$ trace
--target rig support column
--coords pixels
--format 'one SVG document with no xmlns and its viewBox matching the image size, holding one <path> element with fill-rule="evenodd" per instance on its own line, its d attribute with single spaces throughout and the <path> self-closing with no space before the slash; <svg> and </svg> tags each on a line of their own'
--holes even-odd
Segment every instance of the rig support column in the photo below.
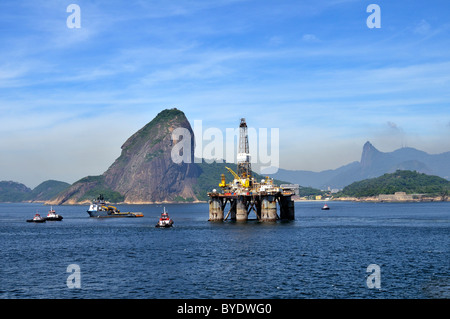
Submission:
<svg viewBox="0 0 450 319">
<path fill-rule="evenodd" d="M 277 219 L 277 205 L 275 196 L 271 195 L 267 196 L 263 196 L 261 202 L 261 220 L 264 221 L 276 221 Z"/>
<path fill-rule="evenodd" d="M 280 219 L 287 220 L 294 220 L 295 218 L 295 211 L 294 202 L 291 197 L 292 196 L 282 196 L 279 198 L 280 210 Z"/>
<path fill-rule="evenodd" d="M 211 197 L 210 201 L 209 202 L 209 220 L 212 221 L 222 221 L 224 217 L 223 210 L 223 205 L 222 200 L 218 197 Z"/>
<path fill-rule="evenodd" d="M 245 197 L 241 196 L 240 195 L 237 199 L 236 206 L 236 221 L 247 221 L 248 218 L 247 205 Z"/>
<path fill-rule="evenodd" d="M 295 202 L 290 198 L 289 197 L 288 206 L 288 219 L 291 220 L 295 220 Z"/>
<path fill-rule="evenodd" d="M 224 219 L 225 220 L 227 220 L 229 218 L 232 220 L 236 220 L 236 199 L 230 198 L 225 198 L 224 203 L 224 209 L 225 209 L 227 201 L 231 202 L 230 203 L 230 207 L 229 210 L 226 215 Z"/>
</svg>

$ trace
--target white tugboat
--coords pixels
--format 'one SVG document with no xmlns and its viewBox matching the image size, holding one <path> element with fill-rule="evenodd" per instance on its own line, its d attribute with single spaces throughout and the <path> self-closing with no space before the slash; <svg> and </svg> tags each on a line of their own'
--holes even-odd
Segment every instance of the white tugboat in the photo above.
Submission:
<svg viewBox="0 0 450 319">
<path fill-rule="evenodd" d="M 60 215 L 56 214 L 56 212 L 51 206 L 51 208 L 48 213 L 46 218 L 44 218 L 48 221 L 60 221 L 64 218 Z"/>
<path fill-rule="evenodd" d="M 164 210 L 158 222 L 155 227 L 161 228 L 165 228 L 172 227 L 173 225 L 173 221 L 169 216 L 167 212 L 166 213 L 165 208 L 164 206 Z"/>
<path fill-rule="evenodd" d="M 46 222 L 46 219 L 42 217 L 37 213 L 36 213 L 33 219 L 26 220 L 28 221 L 26 222 L 42 223 Z"/>
</svg>

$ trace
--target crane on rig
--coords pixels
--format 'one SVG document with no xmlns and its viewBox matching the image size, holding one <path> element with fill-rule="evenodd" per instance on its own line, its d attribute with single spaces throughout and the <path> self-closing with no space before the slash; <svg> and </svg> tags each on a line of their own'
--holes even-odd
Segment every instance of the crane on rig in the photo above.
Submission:
<svg viewBox="0 0 450 319">
<path fill-rule="evenodd" d="M 227 167 L 225 167 L 240 183 L 242 187 L 247 188 L 249 187 L 249 179 L 247 178 L 242 179 L 241 177 L 234 172 L 231 168 Z M 222 182 L 221 185 L 223 184 Z"/>
</svg>

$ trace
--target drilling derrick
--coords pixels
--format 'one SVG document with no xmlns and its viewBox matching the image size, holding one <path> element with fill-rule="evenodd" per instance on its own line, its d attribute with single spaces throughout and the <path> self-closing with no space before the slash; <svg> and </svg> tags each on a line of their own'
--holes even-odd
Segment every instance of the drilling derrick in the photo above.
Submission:
<svg viewBox="0 0 450 319">
<path fill-rule="evenodd" d="M 237 156 L 237 172 L 238 176 L 245 180 L 246 179 L 251 180 L 251 169 L 250 156 L 248 138 L 248 134 L 247 125 L 245 119 L 241 117 L 241 120 L 239 128 L 240 132 L 239 143 L 239 150 Z"/>
</svg>

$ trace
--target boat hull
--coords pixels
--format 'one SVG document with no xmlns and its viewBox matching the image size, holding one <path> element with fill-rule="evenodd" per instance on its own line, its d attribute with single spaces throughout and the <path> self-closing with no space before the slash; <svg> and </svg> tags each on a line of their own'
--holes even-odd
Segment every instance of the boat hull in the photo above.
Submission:
<svg viewBox="0 0 450 319">
<path fill-rule="evenodd" d="M 155 227 L 158 228 L 169 228 L 174 226 L 172 224 L 168 224 L 162 225 L 158 223 Z"/>
<path fill-rule="evenodd" d="M 106 217 L 108 216 L 108 212 L 106 211 L 87 211 L 87 213 L 88 213 L 90 217 Z"/>
<path fill-rule="evenodd" d="M 29 219 L 31 220 L 27 220 L 27 222 L 38 223 L 43 223 L 47 221 L 44 219 L 39 220 Z"/>
<path fill-rule="evenodd" d="M 108 211 L 87 211 L 90 217 L 101 218 L 112 218 L 129 217 L 134 218 L 139 217 L 143 217 L 143 214 L 141 213 L 136 213 L 132 212 L 122 213 L 115 212 L 115 213 Z"/>
<path fill-rule="evenodd" d="M 59 217 L 46 217 L 45 220 L 48 221 L 60 221 L 64 218 L 61 216 L 57 216 Z"/>
</svg>

